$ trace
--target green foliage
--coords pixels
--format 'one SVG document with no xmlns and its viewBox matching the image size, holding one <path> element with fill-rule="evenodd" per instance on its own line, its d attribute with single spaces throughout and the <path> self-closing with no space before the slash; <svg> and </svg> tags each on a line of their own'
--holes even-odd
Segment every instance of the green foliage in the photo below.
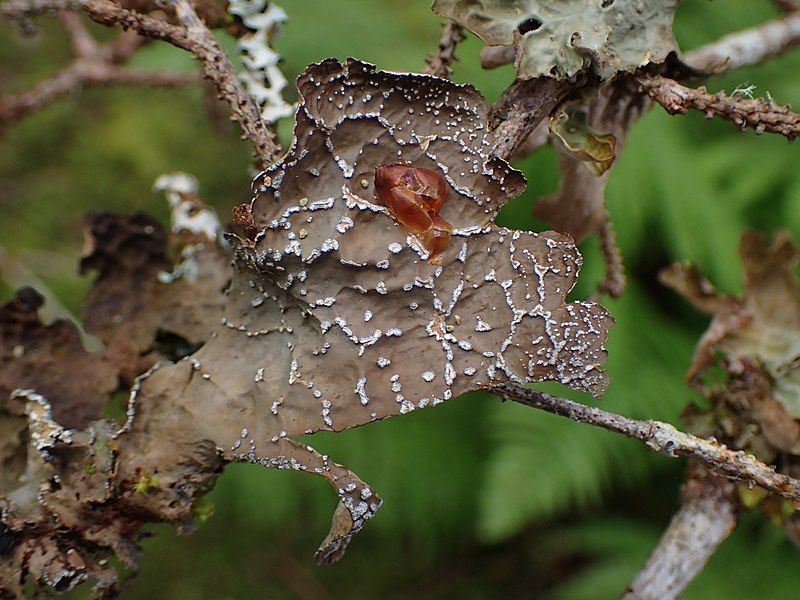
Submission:
<svg viewBox="0 0 800 600">
<path fill-rule="evenodd" d="M 640 444 L 605 431 L 590 428 L 553 415 L 537 412 L 518 405 L 496 407 L 492 410 L 491 427 L 494 451 L 488 465 L 485 484 L 481 489 L 481 532 L 486 539 L 495 540 L 514 535 L 525 523 L 542 521 L 567 513 L 595 508 L 609 489 L 617 491 L 645 483 L 658 458 L 642 451 Z M 609 339 L 609 371 L 615 376 L 603 402 L 603 407 L 626 415 L 674 421 L 689 395 L 682 378 L 694 340 L 686 331 L 672 326 L 651 305 L 641 291 L 632 285 L 618 302 L 607 303 L 618 322 Z M 572 392 L 551 385 L 535 386 L 568 397 L 576 397 Z"/>
<path fill-rule="evenodd" d="M 553 598 L 616 598 L 644 560 L 676 505 L 681 464 L 646 452 L 639 443 L 477 394 L 452 403 L 336 435 L 315 434 L 312 445 L 349 466 L 381 493 L 386 503 L 338 565 L 324 571 L 311 566 L 311 554 L 326 530 L 335 501 L 325 481 L 241 464 L 229 469 L 209 497 L 215 512 L 192 537 L 177 537 L 164 528 L 145 542 L 144 569 L 124 598 L 452 597 L 532 596 L 546 584 Z M 695 341 L 707 323 L 656 282 L 656 270 L 678 259 L 692 260 L 727 291 L 739 290 L 741 271 L 736 252 L 741 229 L 787 227 L 800 239 L 800 146 L 777 138 L 737 132 L 731 124 L 705 121 L 700 114 L 672 118 L 656 107 L 639 122 L 610 178 L 608 202 L 631 282 L 621 300 L 607 303 L 618 322 L 609 341 L 611 386 L 601 406 L 633 417 L 672 420 L 692 397 L 682 381 Z M 203 195 L 225 220 L 230 207 L 249 198 L 248 147 L 227 122 L 218 131 L 207 117 L 200 88 L 183 90 L 95 89 L 59 102 L 8 129 L 0 140 L 0 245 L 45 282 L 65 305 L 76 310 L 88 283 L 72 270 L 81 247 L 81 217 L 87 209 L 144 210 L 166 218 L 165 202 L 148 188 L 159 173 L 185 169 L 200 177 Z M 277 44 L 290 80 L 309 63 L 328 57 L 356 56 L 390 69 L 419 69 L 441 33 L 427 0 L 283 1 L 290 20 Z M 722 547 L 686 598 L 794 597 L 788 587 L 799 556 L 771 526 L 754 517 Z M 0 27 L 0 76 L 5 90 L 22 90 L 58 68 L 68 44 L 51 20 L 43 17 L 43 35 L 24 41 L 7 26 Z M 676 35 L 681 47 L 689 48 L 774 15 L 769 1 L 726 3 L 685 0 L 677 12 Z M 796 53 L 709 82 L 709 88 L 731 90 L 747 82 L 781 102 L 800 102 L 800 53 Z M 527 193 L 504 209 L 499 222 L 510 227 L 542 229 L 529 213 L 536 198 L 554 191 L 558 181 L 553 151 L 547 148 L 519 162 L 530 182 Z M 482 72 L 476 56 L 482 45 L 471 35 L 457 50 L 456 80 L 474 83 L 492 101 L 512 79 L 513 68 Z M 155 42 L 136 57 L 140 68 L 197 68 L 182 52 Z M 575 297 L 588 297 L 604 269 L 595 239 L 584 243 L 585 266 Z M 582 557 L 557 571 L 541 548 Z M 288 139 L 289 124 L 281 123 L 281 136 Z M 0 282 L 3 299 L 11 291 Z"/>
<path fill-rule="evenodd" d="M 763 525 L 758 515 L 749 514 L 683 594 L 684 600 L 726 600 L 732 598 L 790 598 L 796 596 L 796 551 L 777 528 Z M 574 526 L 561 528 L 557 534 L 558 548 L 564 555 L 577 555 L 586 563 L 570 581 L 556 587 L 549 596 L 561 600 L 602 600 L 618 598 L 630 581 L 633 573 L 645 563 L 650 552 L 659 539 L 661 530 L 651 524 L 624 518 L 607 518 L 603 520 L 593 520 Z"/>
</svg>

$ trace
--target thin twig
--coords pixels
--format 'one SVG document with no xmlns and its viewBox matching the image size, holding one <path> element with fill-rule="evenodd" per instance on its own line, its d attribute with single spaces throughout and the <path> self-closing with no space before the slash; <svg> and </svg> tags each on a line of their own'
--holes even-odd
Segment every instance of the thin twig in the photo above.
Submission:
<svg viewBox="0 0 800 600">
<path fill-rule="evenodd" d="M 508 160 L 513 156 L 516 150 L 528 137 L 531 133 L 558 105 L 574 87 L 573 83 L 544 77 L 530 80 L 517 80 L 505 90 L 493 108 L 492 119 L 495 130 L 495 143 L 491 153 L 501 158 Z"/>
<path fill-rule="evenodd" d="M 743 451 L 733 451 L 713 440 L 704 439 L 680 431 L 670 424 L 652 420 L 640 421 L 566 399 L 556 397 L 511 383 L 504 383 L 487 389 L 501 397 L 580 422 L 600 427 L 641 441 L 650 449 L 670 457 L 685 456 L 697 459 L 713 471 L 728 478 L 759 486 L 771 492 L 793 500 L 800 500 L 800 481 L 776 471 Z"/>
<path fill-rule="evenodd" d="M 178 87 L 197 82 L 197 78 L 191 74 L 166 71 L 153 72 L 137 70 L 130 70 L 103 63 L 78 59 L 55 76 L 39 83 L 33 88 L 25 92 L 0 98 L 0 127 L 5 126 L 35 111 L 42 109 L 58 99 L 69 95 L 85 87 L 114 84 L 160 87 Z"/>
<path fill-rule="evenodd" d="M 0 5 L 0 15 L 12 18 L 20 18 L 39 14 L 50 13 L 54 13 L 61 10 L 78 10 L 82 4 L 79 0 L 4 0 Z"/>
<path fill-rule="evenodd" d="M 689 65 L 700 70 L 720 73 L 745 66 L 757 64 L 782 53 L 800 43 L 800 13 L 791 13 L 783 18 L 767 22 L 757 26 L 727 35 L 716 41 L 687 53 L 684 58 Z"/>
<path fill-rule="evenodd" d="M 133 32 L 125 32 L 104 46 L 99 45 L 84 26 L 77 14 L 61 11 L 59 16 L 71 38 L 77 58 L 54 76 L 39 83 L 30 90 L 17 94 L 0 97 L 0 127 L 5 126 L 37 110 L 44 108 L 56 100 L 76 92 L 85 87 L 115 84 L 161 87 L 176 87 L 195 83 L 199 80 L 195 74 L 166 71 L 152 72 L 126 69 L 121 66 L 146 40 Z"/>
<path fill-rule="evenodd" d="M 752 128 L 759 134 L 766 131 L 784 136 L 791 141 L 800 134 L 800 115 L 792 112 L 788 106 L 780 106 L 769 100 L 758 98 L 753 99 L 727 96 L 724 92 L 708 93 L 704 87 L 696 89 L 685 86 L 671 79 L 661 77 L 643 78 L 637 80 L 642 90 L 648 94 L 650 98 L 662 105 L 671 114 L 685 114 L 690 109 L 703 111 L 707 118 L 717 117 L 732 121 L 741 129 Z"/>
<path fill-rule="evenodd" d="M 64 27 L 68 33 L 71 39 L 73 50 L 76 56 L 85 58 L 98 55 L 100 51 L 100 46 L 90 33 L 79 16 L 75 12 L 61 11 L 59 17 Z"/>
<path fill-rule="evenodd" d="M 259 107 L 253 98 L 244 88 L 231 62 L 211 32 L 201 20 L 187 0 L 171 0 L 182 27 L 177 26 L 121 7 L 110 0 L 89 0 L 82 6 L 87 14 L 96 22 L 109 26 L 120 26 L 124 29 L 132 29 L 144 36 L 165 41 L 190 52 L 202 62 L 205 76 L 213 81 L 221 98 L 228 103 L 232 119 L 238 121 L 245 137 L 251 141 L 262 164 L 266 166 L 274 161 L 280 153 L 280 147 L 275 134 L 261 118 Z"/>
<path fill-rule="evenodd" d="M 686 480 L 682 492 L 681 506 L 646 563 L 624 594 L 623 600 L 672 600 L 678 597 L 699 573 L 720 545 L 730 534 L 738 523 L 738 504 L 735 484 L 712 473 L 693 460 L 688 466 Z"/>
<path fill-rule="evenodd" d="M 437 50 L 428 57 L 425 73 L 448 79 L 452 74 L 452 62 L 459 60 L 455 55 L 455 49 L 458 43 L 462 42 L 464 38 L 463 28 L 454 21 L 447 21 L 444 26 Z"/>
</svg>

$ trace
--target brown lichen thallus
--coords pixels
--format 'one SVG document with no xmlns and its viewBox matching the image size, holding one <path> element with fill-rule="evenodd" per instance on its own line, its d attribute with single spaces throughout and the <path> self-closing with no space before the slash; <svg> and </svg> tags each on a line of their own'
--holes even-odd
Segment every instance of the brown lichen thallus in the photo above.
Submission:
<svg viewBox="0 0 800 600">
<path fill-rule="evenodd" d="M 426 249 L 430 254 L 429 263 L 435 265 L 441 264 L 443 253 L 450 241 L 452 226 L 438 215 L 447 196 L 447 184 L 442 174 L 428 169 L 399 164 L 377 166 L 375 174 L 375 187 L 379 200 L 389 211 L 398 223 L 419 238 Z"/>
</svg>

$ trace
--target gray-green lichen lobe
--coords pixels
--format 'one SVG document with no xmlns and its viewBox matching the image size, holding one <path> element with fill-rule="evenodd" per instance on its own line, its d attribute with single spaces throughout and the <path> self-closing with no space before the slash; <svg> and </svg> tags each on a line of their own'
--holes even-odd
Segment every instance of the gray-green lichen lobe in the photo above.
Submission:
<svg viewBox="0 0 800 600">
<path fill-rule="evenodd" d="M 677 47 L 672 32 L 673 15 L 680 0 L 433 0 L 433 10 L 441 16 L 455 20 L 473 32 L 489 45 L 517 45 L 516 64 L 519 78 L 528 79 L 543 76 L 566 79 L 587 71 L 606 81 L 621 71 L 630 71 L 652 62 L 661 62 Z"/>
</svg>

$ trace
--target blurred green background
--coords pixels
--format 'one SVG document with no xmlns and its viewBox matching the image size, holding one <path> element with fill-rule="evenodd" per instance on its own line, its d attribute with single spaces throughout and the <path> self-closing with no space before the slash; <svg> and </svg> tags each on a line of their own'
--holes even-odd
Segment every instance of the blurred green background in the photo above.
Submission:
<svg viewBox="0 0 800 600">
<path fill-rule="evenodd" d="M 534 598 L 601 599 L 617 597 L 646 558 L 676 507 L 683 463 L 650 454 L 637 442 L 484 396 L 472 395 L 439 407 L 342 433 L 314 435 L 313 446 L 352 468 L 384 496 L 384 507 L 355 540 L 343 560 L 328 569 L 315 566 L 311 555 L 327 530 L 336 500 L 327 483 L 314 477 L 244 465 L 230 466 L 208 498 L 209 519 L 191 536 L 178 537 L 169 527 L 152 527 L 139 574 L 123 594 L 123 598 Z M 606 303 L 618 321 L 609 341 L 611 386 L 602 406 L 632 416 L 678 421 L 680 410 L 694 398 L 682 382 L 695 342 L 707 323 L 656 281 L 657 270 L 675 260 L 695 261 L 725 292 L 740 289 L 739 236 L 744 228 L 788 228 L 800 240 L 800 147 L 779 138 L 738 132 L 731 124 L 707 121 L 699 114 L 671 118 L 657 107 L 640 121 L 611 177 L 607 198 L 631 282 L 622 299 Z M 110 88 L 85 90 L 13 125 L 0 134 L 0 299 L 22 281 L 44 284 L 65 308 L 76 313 L 89 283 L 74 268 L 82 245 L 81 220 L 87 210 L 146 211 L 166 219 L 166 203 L 149 189 L 158 174 L 184 169 L 200 178 L 203 196 L 226 218 L 232 206 L 249 199 L 249 148 L 232 125 L 212 121 L 200 86 L 177 90 Z M 429 0 L 282 0 L 290 19 L 275 46 L 284 57 L 283 69 L 290 81 L 309 63 L 328 57 L 356 56 L 392 70 L 419 70 L 440 36 L 440 22 L 429 10 Z M 685 598 L 796 598 L 800 554 L 775 526 L 750 513 L 686 593 Z M 5 23 L 0 26 L 0 94 L 23 90 L 70 61 L 69 43 L 57 21 L 44 17 L 37 37 L 24 37 Z M 776 15 L 769 0 L 684 0 L 676 17 L 676 36 L 686 50 Z M 731 90 L 747 82 L 781 102 L 800 104 L 800 50 L 781 58 L 710 81 L 709 88 Z M 558 179 L 553 150 L 546 148 L 519 163 L 529 181 L 528 191 L 501 214 L 502 223 L 516 228 L 543 229 L 529 214 L 536 197 L 555 191 Z M 511 67 L 485 73 L 478 64 L 479 43 L 472 35 L 459 49 L 455 80 L 472 82 L 492 101 L 513 78 Z M 133 63 L 140 68 L 197 69 L 185 52 L 154 42 L 137 54 Z M 586 263 L 577 296 L 587 296 L 603 274 L 595 239 L 582 245 Z M 279 130 L 287 142 L 292 124 L 283 122 Z M 99 38 L 111 33 L 93 26 Z"/>
</svg>

